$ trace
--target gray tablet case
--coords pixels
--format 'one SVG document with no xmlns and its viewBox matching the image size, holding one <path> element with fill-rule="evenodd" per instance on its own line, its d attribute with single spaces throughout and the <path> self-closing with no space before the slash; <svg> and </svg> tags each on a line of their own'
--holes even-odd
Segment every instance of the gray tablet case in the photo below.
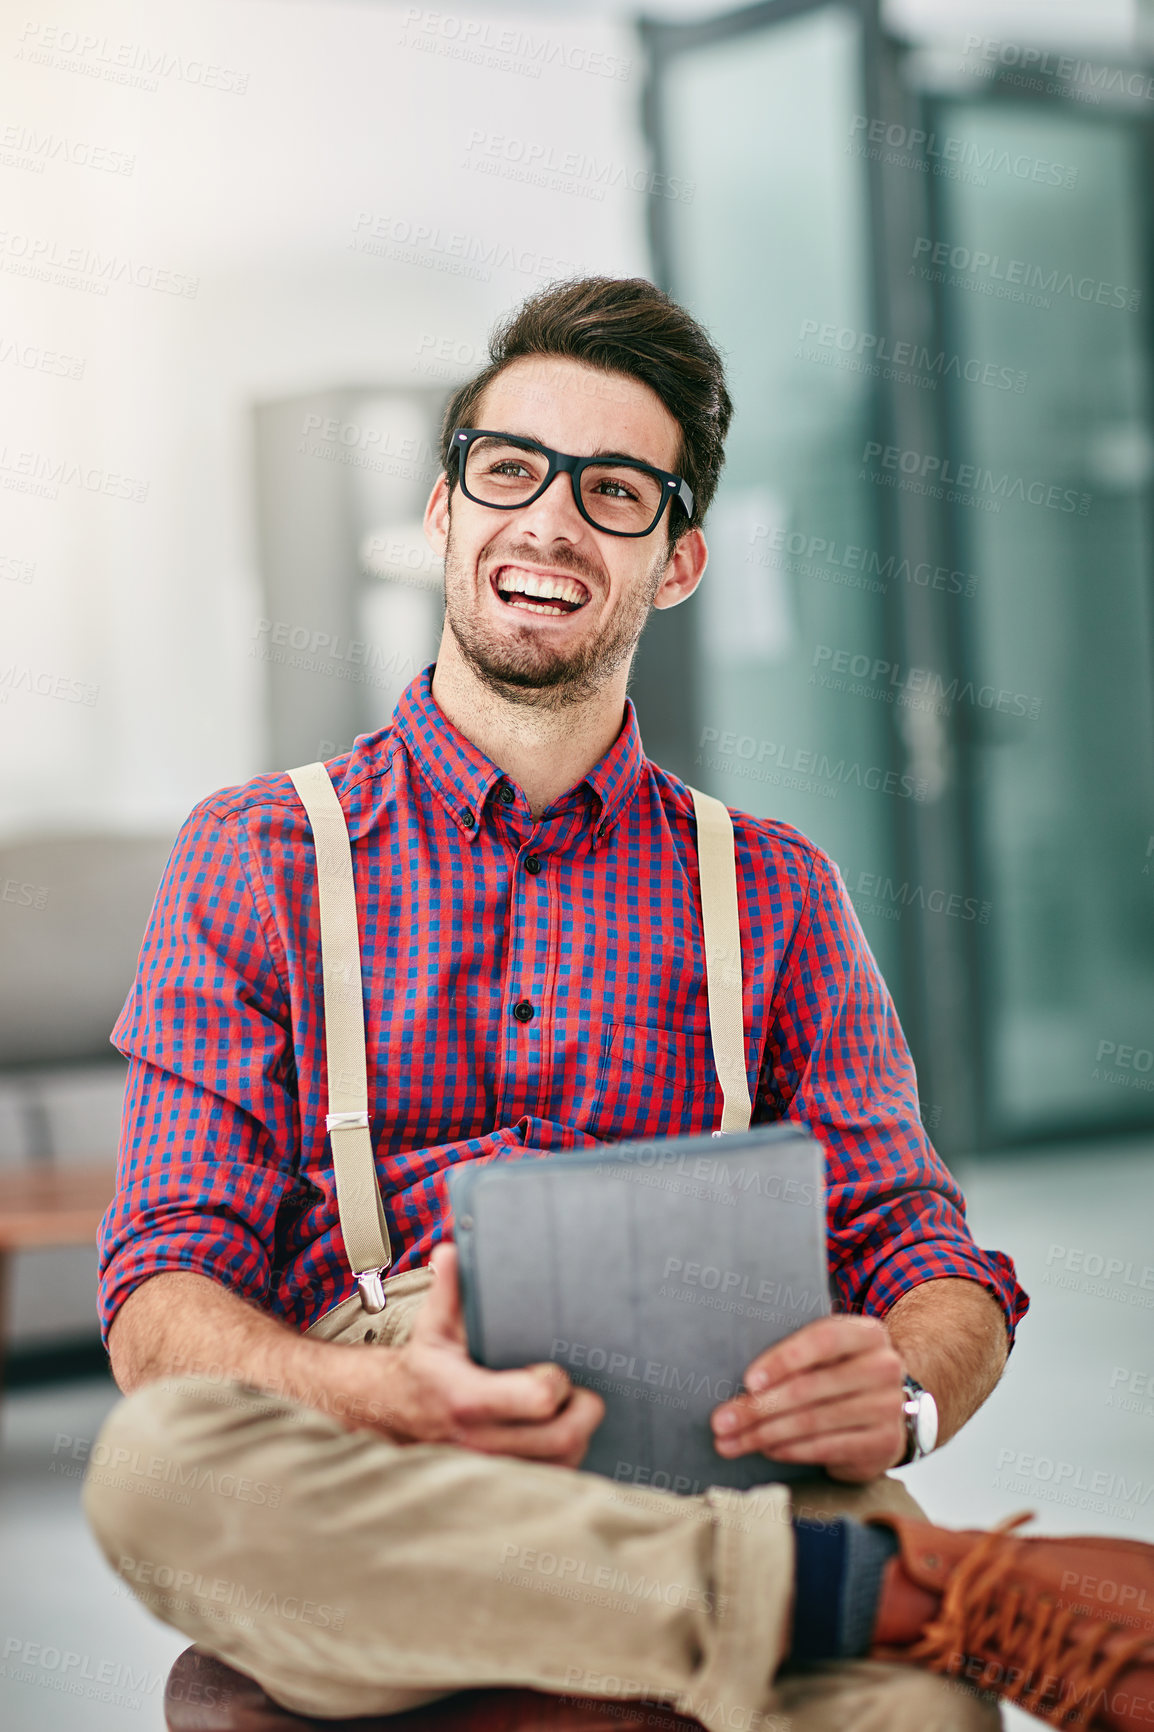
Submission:
<svg viewBox="0 0 1154 1732">
<path fill-rule="evenodd" d="M 824 1154 L 820 1145 L 795 1125 L 776 1124 L 736 1134 L 617 1144 L 553 1156 L 464 1165 L 448 1173 L 448 1191 L 459 1258 L 470 1355 L 495 1370 L 548 1360 L 562 1364 L 574 1382 L 599 1391 L 607 1407 L 582 1466 L 620 1481 L 694 1494 L 711 1485 L 738 1487 L 811 1476 L 816 1470 L 754 1455 L 728 1460 L 714 1451 L 708 1416 L 719 1403 L 740 1390 L 744 1372 L 759 1352 L 830 1309 L 825 1242 Z"/>
</svg>

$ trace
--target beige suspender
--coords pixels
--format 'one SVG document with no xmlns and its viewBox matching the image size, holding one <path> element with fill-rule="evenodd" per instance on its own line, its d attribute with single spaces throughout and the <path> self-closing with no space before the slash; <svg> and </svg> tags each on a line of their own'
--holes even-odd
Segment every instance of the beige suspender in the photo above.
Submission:
<svg viewBox="0 0 1154 1732">
<path fill-rule="evenodd" d="M 714 1135 L 744 1131 L 750 1126 L 751 1108 L 746 1069 L 739 914 L 733 824 L 727 807 L 719 800 L 691 787 L 696 817 L 700 889 L 707 976 L 707 997 L 714 1061 L 723 1094 L 723 1110 L 720 1128 Z"/>
<path fill-rule="evenodd" d="M 318 881 L 328 1101 L 326 1124 L 332 1150 L 340 1222 L 347 1255 L 367 1313 L 384 1310 L 383 1276 L 392 1258 L 370 1137 L 360 947 L 350 843 L 342 808 L 323 763 L 314 763 L 289 772 L 312 826 Z"/>
<path fill-rule="evenodd" d="M 392 1258 L 370 1137 L 360 947 L 350 844 L 344 814 L 323 762 L 289 771 L 312 827 L 318 880 L 328 1102 L 326 1125 L 332 1147 L 339 1216 L 347 1254 L 366 1312 L 375 1313 L 384 1309 L 383 1277 Z M 723 1097 L 722 1124 L 713 1136 L 748 1129 L 752 1112 L 746 1073 L 739 914 L 732 820 L 724 803 L 691 787 L 697 824 L 700 886 L 712 1046 Z"/>
</svg>

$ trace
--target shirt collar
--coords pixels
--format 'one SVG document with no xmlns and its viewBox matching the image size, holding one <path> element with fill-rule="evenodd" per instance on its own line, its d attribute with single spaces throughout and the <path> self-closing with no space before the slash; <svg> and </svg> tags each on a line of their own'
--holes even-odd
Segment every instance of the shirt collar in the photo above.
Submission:
<svg viewBox="0 0 1154 1732">
<path fill-rule="evenodd" d="M 422 774 L 464 836 L 474 838 L 479 833 L 480 817 L 487 799 L 506 777 L 503 771 L 451 723 L 434 699 L 431 689 L 435 663 L 424 668 L 403 692 L 393 713 L 393 726 Z M 626 695 L 622 726 L 615 742 L 578 785 L 591 790 L 591 816 L 598 840 L 606 835 L 630 799 L 640 779 L 645 760 L 635 706 Z M 562 795 L 556 805 L 572 798 L 571 792 Z"/>
</svg>

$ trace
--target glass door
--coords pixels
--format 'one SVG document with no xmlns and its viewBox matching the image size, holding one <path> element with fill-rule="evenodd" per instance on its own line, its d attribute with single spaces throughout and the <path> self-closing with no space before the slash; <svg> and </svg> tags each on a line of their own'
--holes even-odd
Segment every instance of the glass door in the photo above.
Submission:
<svg viewBox="0 0 1154 1732">
<path fill-rule="evenodd" d="M 874 3 L 767 2 L 702 24 L 646 26 L 652 72 L 647 111 L 658 167 L 679 178 L 680 197 L 652 201 L 656 274 L 710 327 L 727 356 L 737 406 L 724 481 L 706 529 L 712 559 L 698 595 L 647 632 L 637 666 L 639 705 L 655 722 L 654 757 L 738 807 L 795 825 L 837 860 L 915 1051 L 925 1123 L 946 1153 L 1154 1122 L 1154 668 L 1149 497 L 1154 471 L 1150 407 L 1150 125 L 1128 79 L 1077 61 L 1078 89 L 971 76 L 962 61 L 885 35 Z"/>
<path fill-rule="evenodd" d="M 1011 365 L 1011 389 L 971 390 L 954 376 L 945 381 L 948 451 L 975 476 L 948 509 L 956 562 L 981 575 L 959 639 L 957 674 L 978 692 L 957 733 L 975 892 L 990 906 L 973 951 L 986 1137 L 995 1140 L 1146 1122 L 1154 1115 L 1154 879 L 1150 872 L 1154 793 L 1150 500 L 1154 463 L 1150 393 L 1149 126 L 1134 112 L 1089 111 L 1074 93 L 1030 101 L 995 88 L 979 98 L 929 98 L 928 131 L 952 141 L 969 174 L 934 179 L 933 228 L 915 263 L 933 287 L 943 350 Z"/>
<path fill-rule="evenodd" d="M 880 535 L 877 489 L 861 476 L 860 456 L 876 422 L 877 379 L 857 341 L 874 327 L 866 165 L 846 149 L 848 117 L 861 109 L 864 23 L 857 8 L 828 5 L 763 7 L 704 26 L 660 31 L 654 115 L 663 161 L 684 191 L 677 202 L 656 212 L 655 244 L 668 287 L 706 324 L 725 356 L 736 408 L 721 485 L 707 525 L 710 562 L 698 594 L 671 619 L 692 643 L 694 709 L 670 767 L 734 807 L 794 825 L 836 859 L 892 987 L 901 977 L 900 904 L 874 894 L 875 887 L 901 881 L 892 808 L 925 793 L 903 770 L 886 674 L 887 609 L 897 566 Z"/>
</svg>

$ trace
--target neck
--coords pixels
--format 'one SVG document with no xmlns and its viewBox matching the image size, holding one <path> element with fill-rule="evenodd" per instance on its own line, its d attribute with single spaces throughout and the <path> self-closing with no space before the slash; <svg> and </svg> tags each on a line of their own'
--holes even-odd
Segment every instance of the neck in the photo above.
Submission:
<svg viewBox="0 0 1154 1732">
<path fill-rule="evenodd" d="M 622 727 L 629 663 L 616 670 L 600 689 L 564 702 L 557 688 L 524 696 L 545 701 L 511 701 L 493 690 L 462 657 L 446 622 L 431 688 L 435 702 L 451 724 L 523 790 L 535 819 L 561 795 L 581 780 L 610 749 Z"/>
</svg>

